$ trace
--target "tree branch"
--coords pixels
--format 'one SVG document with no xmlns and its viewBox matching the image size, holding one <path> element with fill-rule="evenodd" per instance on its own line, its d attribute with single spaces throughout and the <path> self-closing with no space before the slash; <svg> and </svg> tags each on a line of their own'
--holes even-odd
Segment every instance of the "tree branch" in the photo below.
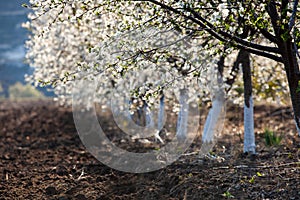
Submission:
<svg viewBox="0 0 300 200">
<path fill-rule="evenodd" d="M 240 44 L 252 48 L 263 51 L 265 51 L 273 53 L 279 53 L 279 49 L 276 47 L 271 47 L 255 44 L 248 41 L 246 41 L 240 38 L 230 34 L 224 31 L 220 30 L 215 30 L 214 24 L 213 26 L 209 21 L 208 21 L 204 18 L 199 15 L 198 13 L 191 9 L 188 9 L 188 11 L 192 13 L 195 17 L 205 24 L 210 28 L 213 30 L 214 30 L 223 36 Z"/>
<path fill-rule="evenodd" d="M 279 52 L 278 48 L 272 47 L 267 47 L 260 45 L 254 44 L 250 42 L 241 39 L 237 37 L 231 35 L 225 32 L 220 32 L 224 34 L 220 35 L 219 33 L 212 24 L 208 22 L 208 25 L 205 24 L 207 21 L 201 17 L 197 12 L 196 15 L 200 17 L 205 21 L 199 21 L 199 20 L 176 9 L 163 3 L 159 2 L 155 0 L 134 0 L 137 1 L 149 2 L 159 6 L 164 9 L 170 11 L 174 13 L 182 16 L 189 20 L 190 20 L 197 24 L 206 31 L 214 37 L 219 40 L 230 44 L 240 49 L 242 49 L 254 54 L 261 56 L 266 57 L 278 62 L 283 62 L 281 57 L 272 54 L 270 53 L 279 53 Z M 229 37 L 230 40 L 226 39 L 226 37 Z"/>
<path fill-rule="evenodd" d="M 277 44 L 278 41 L 277 40 L 275 36 L 268 31 L 267 30 L 266 28 L 262 28 L 258 27 L 259 30 L 265 38 L 274 43 Z M 257 16 L 258 15 L 254 14 L 255 20 L 257 20 Z"/>
<path fill-rule="evenodd" d="M 278 21 L 279 23 L 279 17 L 276 7 L 276 2 L 275 4 L 274 0 L 271 0 L 267 5 L 266 9 L 271 19 L 271 21 L 275 35 L 277 36 L 275 37 L 280 37 L 280 33 L 279 33 L 280 31 Z"/>
<path fill-rule="evenodd" d="M 265 29 L 263 29 L 259 28 L 259 30 L 265 38 L 272 42 L 277 44 L 278 41 L 277 40 L 275 36 L 270 33 Z"/>
</svg>

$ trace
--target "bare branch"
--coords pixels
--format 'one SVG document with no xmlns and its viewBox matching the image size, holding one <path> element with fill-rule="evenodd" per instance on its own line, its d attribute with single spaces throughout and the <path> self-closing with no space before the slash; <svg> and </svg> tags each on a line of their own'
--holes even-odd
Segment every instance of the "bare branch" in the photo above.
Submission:
<svg viewBox="0 0 300 200">
<path fill-rule="evenodd" d="M 279 19 L 279 17 L 276 7 L 276 2 L 275 4 L 274 0 L 271 0 L 267 5 L 267 9 L 266 7 L 267 12 L 269 15 L 270 16 L 272 25 L 276 36 L 278 37 L 279 35 L 280 30 L 279 27 L 278 23 Z"/>
</svg>

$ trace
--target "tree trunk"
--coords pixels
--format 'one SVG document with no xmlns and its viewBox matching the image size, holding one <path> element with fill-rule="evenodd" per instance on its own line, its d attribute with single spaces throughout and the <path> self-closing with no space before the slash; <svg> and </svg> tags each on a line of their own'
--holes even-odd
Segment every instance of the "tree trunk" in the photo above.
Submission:
<svg viewBox="0 0 300 200">
<path fill-rule="evenodd" d="M 164 95 L 162 95 L 160 99 L 159 109 L 158 114 L 158 120 L 157 124 L 159 125 L 157 125 L 158 131 L 161 131 L 163 129 L 164 123 L 163 125 L 164 121 Z"/>
<path fill-rule="evenodd" d="M 164 102 L 164 98 L 165 98 L 163 94 L 162 95 L 160 99 L 158 115 L 157 126 L 157 132 L 155 134 L 156 141 L 158 139 L 163 145 L 164 143 L 164 142 L 160 136 L 160 134 L 164 126 L 165 119 L 164 108 L 165 110 Z"/>
<path fill-rule="evenodd" d="M 252 86 L 251 73 L 250 62 L 249 53 L 243 50 L 240 50 L 238 57 L 239 63 L 242 64 L 243 77 L 244 87 L 244 153 L 248 153 L 255 154 L 255 144 L 254 125 L 253 104 L 252 93 Z"/>
<path fill-rule="evenodd" d="M 222 131 L 225 114 L 224 108 L 225 104 L 224 92 L 221 88 L 215 95 L 217 96 L 212 100 L 212 107 L 209 111 L 207 118 L 205 122 L 202 138 L 202 142 L 205 143 L 210 143 L 214 142 L 215 137 Z"/>
<path fill-rule="evenodd" d="M 292 27 L 293 29 L 294 24 L 290 24 L 293 19 L 288 16 L 287 12 L 283 12 L 283 10 L 287 10 L 288 8 L 289 1 L 285 0 L 281 2 L 281 10 L 280 14 L 277 8 L 275 0 L 273 0 L 268 2 L 267 9 L 268 14 L 269 14 L 276 38 L 276 42 L 278 46 L 282 59 L 284 65 L 287 78 L 289 86 L 291 100 L 294 113 L 294 117 L 298 133 L 300 136 L 300 92 L 297 92 L 297 90 L 300 78 L 298 62 L 297 61 L 297 49 L 295 44 L 291 35 Z M 293 12 L 297 12 L 297 2 L 293 8 Z"/>
<path fill-rule="evenodd" d="M 145 102 L 144 101 L 143 109 L 144 119 L 145 117 L 144 121 L 145 119 L 145 124 L 144 126 L 149 128 L 153 128 L 154 126 L 154 121 L 151 110 L 149 108 L 147 103 Z"/>
<path fill-rule="evenodd" d="M 202 136 L 202 143 L 213 143 L 215 138 L 221 131 L 223 127 L 223 124 L 225 116 L 225 92 L 223 88 L 222 87 L 223 82 L 222 78 L 223 74 L 225 57 L 222 55 L 218 63 L 218 70 L 217 83 L 211 83 L 213 84 L 217 84 L 219 87 L 214 91 L 210 91 L 212 94 L 212 108 L 210 109 L 204 125 L 204 128 Z M 210 148 L 213 146 L 209 145 L 206 147 Z M 209 150 L 211 149 L 207 149 L 205 151 Z"/>
<path fill-rule="evenodd" d="M 300 79 L 298 62 L 297 61 L 296 49 L 291 39 L 286 40 L 288 41 L 282 41 L 278 43 L 279 49 L 281 50 L 281 54 L 282 56 L 289 87 L 290 92 L 290 96 L 294 113 L 294 118 L 296 123 L 296 127 L 299 135 L 300 135 L 300 92 L 297 92 L 298 84 Z"/>
<path fill-rule="evenodd" d="M 181 89 L 180 92 L 179 102 L 180 104 L 180 110 L 178 115 L 177 124 L 176 136 L 179 142 L 184 142 L 187 137 L 187 132 L 188 116 L 188 112 L 189 106 L 187 102 L 188 98 L 188 90 L 186 89 Z"/>
</svg>

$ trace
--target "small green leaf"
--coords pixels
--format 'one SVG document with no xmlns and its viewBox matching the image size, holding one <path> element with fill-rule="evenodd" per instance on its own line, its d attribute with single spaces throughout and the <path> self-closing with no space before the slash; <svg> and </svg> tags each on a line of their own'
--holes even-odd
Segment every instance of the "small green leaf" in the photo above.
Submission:
<svg viewBox="0 0 300 200">
<path fill-rule="evenodd" d="M 250 180 L 249 179 L 249 183 L 253 184 L 255 180 L 255 176 L 252 176 Z"/>
<path fill-rule="evenodd" d="M 257 176 L 260 177 L 264 176 L 259 172 L 257 172 Z"/>
<path fill-rule="evenodd" d="M 221 195 L 225 197 L 228 198 L 234 198 L 234 196 L 228 191 L 225 192 Z"/>
</svg>

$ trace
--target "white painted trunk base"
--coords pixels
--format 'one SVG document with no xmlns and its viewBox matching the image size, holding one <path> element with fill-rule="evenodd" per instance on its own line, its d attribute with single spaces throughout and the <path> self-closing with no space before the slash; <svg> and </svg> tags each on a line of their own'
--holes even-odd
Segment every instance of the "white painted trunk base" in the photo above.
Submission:
<svg viewBox="0 0 300 200">
<path fill-rule="evenodd" d="M 155 138 L 159 140 L 163 145 L 164 143 L 164 142 L 160 136 L 161 135 L 159 135 L 162 129 L 163 129 L 164 123 L 164 97 L 163 95 L 160 99 L 159 109 L 158 114 L 157 129 L 157 132 L 155 134 Z"/>
<path fill-rule="evenodd" d="M 154 123 L 153 118 L 151 111 L 148 106 L 149 105 L 145 105 L 144 108 L 145 117 L 146 119 L 145 118 L 146 127 L 148 128 L 152 128 L 154 127 Z"/>
<path fill-rule="evenodd" d="M 146 128 L 153 128 L 155 127 L 152 113 L 148 106 L 146 105 L 145 104 L 144 109 L 146 120 Z M 161 129 L 158 129 L 158 130 L 154 135 L 156 142 L 157 140 L 163 144 L 164 144 L 164 142 L 160 136 L 159 134 Z M 160 109 L 159 113 L 161 111 Z M 163 123 L 163 121 L 160 122 Z M 162 109 L 164 109 L 163 107 Z"/>
<path fill-rule="evenodd" d="M 163 129 L 164 117 L 164 97 L 163 95 L 160 99 L 159 109 L 158 116 L 158 126 L 157 124 L 158 131 L 161 131 L 162 127 Z"/>
<path fill-rule="evenodd" d="M 253 101 L 252 96 L 250 96 L 249 103 L 249 109 L 244 103 L 244 153 L 249 153 L 254 154 L 256 153 L 255 148 L 256 147 L 255 144 L 254 125 L 254 121 L 253 108 Z"/>
<path fill-rule="evenodd" d="M 187 135 L 188 114 L 188 110 L 189 106 L 187 102 L 188 98 L 188 91 L 187 89 L 184 89 L 180 90 L 180 95 L 179 100 L 180 106 L 180 110 L 178 115 L 177 124 L 176 136 L 179 141 L 183 141 L 186 139 Z"/>
<path fill-rule="evenodd" d="M 208 143 L 213 142 L 215 135 L 220 133 L 221 129 L 223 128 L 223 124 L 225 116 L 225 100 L 223 91 L 218 91 L 219 95 L 215 98 L 213 99 L 212 103 L 212 107 L 209 112 L 207 118 L 205 122 L 204 128 L 202 136 L 202 142 L 204 143 Z"/>
</svg>

